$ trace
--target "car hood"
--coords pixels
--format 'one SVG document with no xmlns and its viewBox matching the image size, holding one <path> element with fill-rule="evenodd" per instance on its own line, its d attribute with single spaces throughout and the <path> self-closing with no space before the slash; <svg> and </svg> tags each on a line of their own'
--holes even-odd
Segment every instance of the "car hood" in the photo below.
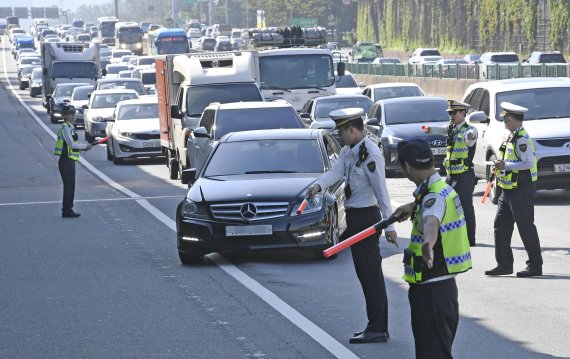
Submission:
<svg viewBox="0 0 570 359">
<path fill-rule="evenodd" d="M 422 137 L 428 140 L 427 136 L 422 129 L 422 126 L 435 127 L 444 126 L 448 124 L 448 122 L 419 122 L 421 123 L 401 124 L 387 125 L 382 133 L 382 137 L 393 136 L 402 139 L 408 139 L 416 137 Z"/>
<path fill-rule="evenodd" d="M 111 118 L 115 109 L 113 108 L 101 108 L 99 109 L 88 109 L 88 113 L 91 118 L 99 116 L 106 118 Z"/>
<path fill-rule="evenodd" d="M 83 105 L 87 105 L 88 104 L 88 100 L 73 100 L 69 103 L 72 105 L 77 108 L 81 108 Z"/>
<path fill-rule="evenodd" d="M 118 131 L 124 132 L 128 132 L 140 134 L 142 133 L 147 134 L 160 134 L 160 124 L 158 118 L 151 118 L 149 119 L 141 119 L 125 120 L 116 122 L 114 126 Z"/>
<path fill-rule="evenodd" d="M 203 178 L 199 178 L 188 191 L 187 198 L 196 202 L 202 202 L 202 197 L 208 202 L 256 201 L 290 201 L 296 199 L 299 201 L 302 199 L 307 187 L 313 183 L 320 174 L 294 174 L 259 174 L 213 177 L 216 179 Z"/>
<path fill-rule="evenodd" d="M 329 117 L 319 117 L 321 118 L 316 118 L 311 124 L 310 128 L 311 128 L 334 129 L 336 125 L 334 121 Z"/>
<path fill-rule="evenodd" d="M 530 120 L 524 121 L 523 125 L 529 134 L 533 139 L 560 138 L 570 137 L 570 118 L 554 118 L 552 119 Z"/>
<path fill-rule="evenodd" d="M 336 94 L 339 95 L 361 95 L 363 90 L 362 88 L 358 87 L 350 87 L 346 88 L 336 88 Z"/>
</svg>

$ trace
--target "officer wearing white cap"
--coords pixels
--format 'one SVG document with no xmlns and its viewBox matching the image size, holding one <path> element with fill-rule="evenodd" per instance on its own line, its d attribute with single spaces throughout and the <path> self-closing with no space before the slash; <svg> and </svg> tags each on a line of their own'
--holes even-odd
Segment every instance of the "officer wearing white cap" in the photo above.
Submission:
<svg viewBox="0 0 570 359">
<path fill-rule="evenodd" d="M 392 212 L 385 179 L 385 161 L 379 147 L 366 136 L 362 116 L 364 112 L 359 108 L 348 108 L 331 112 L 330 117 L 334 120 L 340 136 L 345 144 L 334 166 L 319 178 L 316 183 L 309 191 L 313 195 L 322 190 L 345 178 L 345 201 L 347 228 L 343 236 L 347 238 L 375 224 L 383 218 L 389 218 Z M 352 246 L 351 250 L 357 276 L 362 286 L 365 297 L 368 322 L 366 329 L 356 332 L 349 343 L 385 342 L 389 338 L 388 327 L 388 307 L 386 291 L 381 264 L 382 260 L 378 235 L 373 235 Z M 385 230 L 387 241 L 396 244 L 397 234 L 392 225 Z"/>
<path fill-rule="evenodd" d="M 457 193 L 461 201 L 467 224 L 467 229 L 470 245 L 475 247 L 476 243 L 475 235 L 476 227 L 475 213 L 473 203 L 473 193 L 476 181 L 473 166 L 473 159 L 475 152 L 478 134 L 476 128 L 470 125 L 466 120 L 466 113 L 471 105 L 455 100 L 449 100 L 447 111 L 450 117 L 450 122 L 449 126 L 436 127 L 426 127 L 425 132 L 437 134 L 447 134 L 447 147 L 445 163 L 445 167 L 447 174 L 447 181 L 454 189 Z"/>
<path fill-rule="evenodd" d="M 502 190 L 494 223 L 495 255 L 497 263 L 497 267 L 484 273 L 488 275 L 508 275 L 513 273 L 513 256 L 511 246 L 511 239 L 515 222 L 529 258 L 526 269 L 517 273 L 517 277 L 526 277 L 541 276 L 543 263 L 539 238 L 534 221 L 534 203 L 536 191 L 537 171 L 537 162 L 534 143 L 523 127 L 524 114 L 529 109 L 507 102 L 500 103 L 505 126 L 511 133 L 507 140 L 501 147 L 499 151 L 500 160 L 494 162 L 497 184 Z"/>
<path fill-rule="evenodd" d="M 457 194 L 440 176 L 434 167 L 433 156 L 430 146 L 425 140 L 415 139 L 410 141 L 402 141 L 398 143 L 398 154 L 404 175 L 418 186 L 414 192 L 415 201 L 399 207 L 394 214 L 402 220 L 412 217 L 412 231 L 408 248 L 404 251 L 404 280 L 409 283 L 409 299 L 416 355 L 417 359 L 452 358 L 452 346 L 459 321 L 458 300 L 458 291 L 454 276 L 471 268 L 471 256 L 462 204 Z"/>
<path fill-rule="evenodd" d="M 74 106 L 67 104 L 63 106 L 62 114 L 64 121 L 58 133 L 54 154 L 59 156 L 58 165 L 63 184 L 62 218 L 72 218 L 79 217 L 80 213 L 74 211 L 73 207 L 75 187 L 75 164 L 79 159 L 81 149 L 84 151 L 90 150 L 94 145 L 78 142 L 78 136 L 75 131 L 74 127 L 76 110 Z"/>
</svg>

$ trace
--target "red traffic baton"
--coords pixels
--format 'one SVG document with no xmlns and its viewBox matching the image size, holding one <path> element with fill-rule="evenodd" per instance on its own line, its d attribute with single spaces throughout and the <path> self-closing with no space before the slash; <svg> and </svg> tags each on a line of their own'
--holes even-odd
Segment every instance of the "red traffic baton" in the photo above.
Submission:
<svg viewBox="0 0 570 359">
<path fill-rule="evenodd" d="M 393 216 L 385 220 L 383 220 L 364 230 L 350 237 L 344 241 L 337 244 L 323 251 L 323 255 L 326 259 L 337 253 L 353 245 L 370 236 L 374 234 L 379 233 L 390 225 L 398 221 L 399 217 Z"/>
<path fill-rule="evenodd" d="M 302 213 L 308 205 L 310 203 L 308 202 L 310 198 L 310 193 L 307 193 L 304 199 L 299 207 L 296 212 L 297 215 L 301 215 Z"/>
<path fill-rule="evenodd" d="M 91 142 L 91 145 L 94 145 L 101 144 L 109 140 L 109 138 L 111 137 L 108 136 L 104 137 L 98 140 Z"/>
<path fill-rule="evenodd" d="M 481 203 L 485 203 L 491 188 L 495 178 L 494 170 L 490 176 L 489 180 L 486 186 L 482 199 Z M 489 161 L 485 164 L 491 165 L 494 163 L 490 161 Z"/>
</svg>

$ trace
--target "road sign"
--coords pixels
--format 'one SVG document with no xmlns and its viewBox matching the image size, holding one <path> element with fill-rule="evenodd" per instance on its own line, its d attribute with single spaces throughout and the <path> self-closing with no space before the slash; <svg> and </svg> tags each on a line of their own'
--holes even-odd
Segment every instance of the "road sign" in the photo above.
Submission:
<svg viewBox="0 0 570 359">
<path fill-rule="evenodd" d="M 0 7 L 0 17 L 2 18 L 10 16 L 12 16 L 12 8 L 10 7 Z"/>
<path fill-rule="evenodd" d="M 49 19 L 58 19 L 59 17 L 59 8 L 54 6 L 55 7 L 46 7 L 45 10 L 45 17 Z"/>
<path fill-rule="evenodd" d="M 28 18 L 28 8 L 26 7 L 14 7 L 14 16 L 16 16 L 21 19 Z"/>
<path fill-rule="evenodd" d="M 43 7 L 31 7 L 30 10 L 31 17 L 34 19 L 37 18 L 44 18 L 45 16 Z"/>
<path fill-rule="evenodd" d="M 307 28 L 314 27 L 318 25 L 318 18 L 293 18 L 291 22 L 291 25 L 295 25 L 299 26 L 303 28 Z"/>
</svg>

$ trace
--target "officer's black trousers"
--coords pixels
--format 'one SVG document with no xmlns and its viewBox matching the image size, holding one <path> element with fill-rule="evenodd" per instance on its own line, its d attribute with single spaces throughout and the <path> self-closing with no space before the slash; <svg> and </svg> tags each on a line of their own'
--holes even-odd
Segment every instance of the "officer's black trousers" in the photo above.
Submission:
<svg viewBox="0 0 570 359">
<path fill-rule="evenodd" d="M 473 193 L 475 185 L 475 177 L 473 169 L 472 169 L 460 174 L 451 175 L 452 182 L 456 182 L 455 186 L 453 187 L 459 197 L 465 216 L 469 242 L 472 247 L 477 243 L 475 237 L 476 227 L 475 212 L 473 204 Z"/>
<path fill-rule="evenodd" d="M 537 230 L 534 224 L 534 205 L 536 190 L 535 185 L 531 183 L 521 184 L 517 188 L 509 190 L 503 190 L 498 203 L 498 207 L 494 223 L 495 255 L 499 266 L 509 269 L 513 269 L 513 255 L 511 247 L 511 240 L 515 222 L 516 224 L 524 246 L 529 258 L 527 264 L 533 268 L 541 269 L 543 262 L 541 254 L 541 249 Z"/>
<path fill-rule="evenodd" d="M 62 155 L 59 158 L 58 165 L 60 173 L 63 183 L 63 189 L 62 214 L 68 214 L 72 211 L 74 199 L 75 185 L 75 161 L 66 156 Z"/>
<path fill-rule="evenodd" d="M 379 243 L 379 235 L 375 234 L 350 247 L 357 276 L 364 292 L 368 321 L 367 330 L 378 332 L 388 332 L 388 307 L 386 289 L 381 265 L 382 260 Z M 373 225 L 381 220 L 380 213 L 378 207 L 368 207 L 366 208 L 350 208 L 346 210 L 347 218 L 347 229 L 344 236 L 351 236 Z"/>
<path fill-rule="evenodd" d="M 452 346 L 456 332 L 459 320 L 458 299 L 458 291 L 454 278 L 431 283 L 419 284 L 410 285 L 408 296 L 411 308 L 411 315 L 412 327 L 415 343 L 416 359 L 439 359 L 452 358 Z"/>
</svg>

